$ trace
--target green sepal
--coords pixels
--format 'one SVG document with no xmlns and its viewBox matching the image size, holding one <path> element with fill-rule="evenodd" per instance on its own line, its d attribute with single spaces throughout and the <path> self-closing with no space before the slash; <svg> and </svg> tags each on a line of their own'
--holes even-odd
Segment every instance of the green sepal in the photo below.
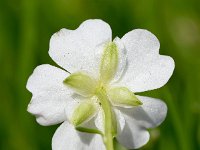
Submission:
<svg viewBox="0 0 200 150">
<path fill-rule="evenodd" d="M 79 94 L 83 96 L 87 96 L 85 97 L 92 96 L 94 93 L 96 88 L 97 82 L 92 78 L 88 75 L 84 73 L 79 72 L 77 73 L 71 74 L 70 76 L 66 78 L 63 82 L 65 84 L 76 91 Z"/>
<path fill-rule="evenodd" d="M 85 101 L 79 104 L 75 109 L 70 120 L 73 125 L 76 126 L 80 125 L 81 124 L 89 119 L 96 113 L 97 109 L 97 105 L 92 101 L 88 101 L 90 100 L 86 101 Z"/>
<path fill-rule="evenodd" d="M 101 81 L 103 81 L 105 83 L 109 82 L 114 76 L 117 70 L 118 64 L 118 50 L 117 45 L 113 42 L 111 42 L 107 44 L 104 50 L 104 52 L 102 56 L 100 68 L 100 75 Z"/>
<path fill-rule="evenodd" d="M 110 100 L 114 105 L 119 106 L 135 106 L 142 105 L 142 103 L 135 95 L 135 94 L 128 89 L 124 87 L 115 87 L 117 88 L 113 88 L 109 90 L 108 91 L 108 95 Z"/>
<path fill-rule="evenodd" d="M 87 128 L 78 126 L 74 128 L 77 128 L 75 129 L 81 132 L 90 133 L 94 134 L 98 134 L 103 135 L 103 134 L 100 130 L 91 128 Z"/>
</svg>

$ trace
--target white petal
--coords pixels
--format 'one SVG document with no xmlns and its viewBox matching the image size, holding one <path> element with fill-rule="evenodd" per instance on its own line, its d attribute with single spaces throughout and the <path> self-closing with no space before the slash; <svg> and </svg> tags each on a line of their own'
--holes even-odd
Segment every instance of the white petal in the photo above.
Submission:
<svg viewBox="0 0 200 150">
<path fill-rule="evenodd" d="M 138 122 L 134 121 L 135 120 L 130 117 L 126 116 L 125 118 L 126 122 L 124 129 L 121 134 L 117 137 L 118 142 L 124 146 L 129 149 L 135 149 L 139 148 L 144 145 L 148 142 L 150 136 L 148 132 L 149 131 L 145 131 L 147 130 L 136 123 Z"/>
<path fill-rule="evenodd" d="M 174 62 L 172 58 L 168 56 L 160 55 L 159 56 L 159 51 L 160 45 L 158 40 L 153 34 L 148 31 L 140 29 L 136 29 L 136 30 L 131 31 L 124 35 L 121 40 L 122 40 L 124 44 L 127 51 L 127 62 L 126 71 L 123 76 L 121 81 L 119 82 L 124 86 L 129 87 L 129 89 L 135 92 L 141 92 L 149 90 L 151 90 L 162 87 L 168 81 L 172 74 L 174 69 Z"/>
<path fill-rule="evenodd" d="M 125 126 L 125 119 L 121 112 L 119 110 L 115 109 L 114 109 L 116 117 L 116 119 L 118 124 L 117 128 L 118 126 L 118 130 L 117 134 L 121 134 L 121 133 L 123 130 Z"/>
<path fill-rule="evenodd" d="M 77 99 L 77 97 L 73 96 L 76 94 L 72 95 L 72 96 L 74 100 L 67 104 L 64 109 L 65 111 L 66 116 L 68 121 L 70 121 L 71 118 L 74 111 L 81 101 L 82 100 Z"/>
<path fill-rule="evenodd" d="M 64 122 L 56 131 L 52 139 L 52 149 L 55 150 L 105 150 L 105 148 L 102 139 L 100 135 L 84 133 L 77 131 L 72 125 L 67 122 Z"/>
<path fill-rule="evenodd" d="M 165 120 L 167 113 L 167 108 L 166 104 L 162 101 L 158 99 L 147 97 L 141 96 L 137 96 L 137 98 L 144 104 L 142 105 L 137 107 L 131 108 L 125 108 L 127 109 L 120 108 L 121 112 L 126 116 L 128 116 L 132 118 L 140 125 L 146 128 L 153 128 L 159 125 Z"/>
<path fill-rule="evenodd" d="M 103 132 L 104 132 L 104 121 L 103 118 L 104 120 L 103 114 L 104 116 L 103 112 L 104 111 L 100 109 L 95 119 L 95 124 L 98 129 Z"/>
<path fill-rule="evenodd" d="M 32 99 L 29 105 L 28 106 L 28 111 L 36 116 L 37 122 L 42 125 L 49 125 L 56 124 L 62 122 L 67 119 L 64 110 L 65 106 L 69 104 L 74 101 L 72 97 L 71 98 L 72 92 L 63 84 L 63 80 L 70 74 L 58 68 L 54 67 L 50 65 L 41 65 L 36 68 L 33 73 L 29 78 L 27 84 L 27 88 L 33 95 Z"/>
<path fill-rule="evenodd" d="M 118 66 L 117 71 L 114 78 L 112 82 L 115 82 L 119 80 L 124 72 L 126 68 L 126 61 L 127 57 L 126 50 L 124 46 L 122 41 L 117 36 L 114 40 L 114 41 L 116 44 L 118 48 Z"/>
<path fill-rule="evenodd" d="M 87 20 L 80 25 L 76 30 L 73 30 L 63 29 L 56 33 L 51 37 L 50 44 L 49 54 L 54 61 L 59 65 L 67 70 L 71 72 L 74 72 L 83 70 L 89 72 L 93 72 L 97 73 L 99 63 L 100 62 L 96 61 L 95 51 L 99 45 L 108 41 L 111 41 L 111 29 L 109 25 L 103 21 L 101 20 L 96 19 L 92 20 Z"/>
<path fill-rule="evenodd" d="M 149 134 L 146 130 L 146 128 L 152 128 L 157 126 L 161 124 L 165 118 L 167 113 L 167 107 L 165 103 L 157 99 L 141 96 L 137 96 L 139 100 L 144 104 L 140 106 L 132 108 L 119 108 L 123 114 L 126 121 L 126 124 L 123 131 L 122 132 L 117 138 L 120 143 L 129 149 L 138 148 L 144 145 L 148 142 L 149 138 Z"/>
<path fill-rule="evenodd" d="M 117 134 L 120 134 L 124 128 L 125 124 L 125 120 L 122 114 L 119 110 L 115 109 L 114 110 L 117 122 L 118 126 L 117 124 L 117 130 L 118 130 Z M 95 124 L 98 129 L 103 132 L 104 132 L 104 126 L 103 121 L 104 123 L 103 116 L 103 112 L 104 111 L 100 110 L 97 115 L 95 119 Z"/>
</svg>

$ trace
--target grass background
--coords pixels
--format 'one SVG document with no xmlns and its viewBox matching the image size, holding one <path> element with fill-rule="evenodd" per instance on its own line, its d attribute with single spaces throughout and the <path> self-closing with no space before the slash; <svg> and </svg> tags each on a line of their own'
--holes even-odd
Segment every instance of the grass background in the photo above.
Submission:
<svg viewBox="0 0 200 150">
<path fill-rule="evenodd" d="M 200 0 L 100 0 L 0 0 L 0 150 L 40 150 L 51 149 L 51 138 L 58 126 L 43 127 L 37 124 L 34 117 L 27 113 L 26 109 L 32 95 L 25 89 L 27 79 L 37 65 L 48 63 L 55 65 L 48 55 L 48 48 L 50 36 L 63 27 L 71 29 L 77 28 L 80 23 L 89 18 L 98 18 L 102 19 L 110 24 L 113 30 L 113 38 L 117 35 L 121 37 L 126 33 L 134 28 L 145 28 L 152 32 L 157 36 L 161 43 L 160 53 L 172 56 L 176 63 L 175 71 L 168 84 L 158 90 L 147 92 L 142 94 L 163 99 L 168 104 L 168 115 L 164 123 L 158 128 L 151 130 L 151 139 L 148 144 L 140 149 L 145 150 L 195 150 L 200 149 L 200 50 Z"/>
</svg>

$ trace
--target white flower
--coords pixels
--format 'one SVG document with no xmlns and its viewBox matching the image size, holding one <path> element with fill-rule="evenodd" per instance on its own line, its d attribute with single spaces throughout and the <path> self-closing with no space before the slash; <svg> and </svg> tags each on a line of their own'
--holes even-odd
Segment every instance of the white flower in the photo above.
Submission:
<svg viewBox="0 0 200 150">
<path fill-rule="evenodd" d="M 158 40 L 153 34 L 148 31 L 140 29 L 133 30 L 124 35 L 120 40 L 117 36 L 112 43 L 111 27 L 108 24 L 100 20 L 94 20 L 88 20 L 84 22 L 75 30 L 63 29 L 53 35 L 50 41 L 50 47 L 49 54 L 54 61 L 65 70 L 46 64 L 37 67 L 29 79 L 27 85 L 27 89 L 33 94 L 32 99 L 28 107 L 28 111 L 35 115 L 38 123 L 45 126 L 62 123 L 55 133 L 52 140 L 52 149 L 57 150 L 102 150 L 108 148 L 108 141 L 110 136 L 116 137 L 121 144 L 130 149 L 141 147 L 149 141 L 149 133 L 146 128 L 153 128 L 159 125 L 165 119 L 167 112 L 167 107 L 165 103 L 157 99 L 141 96 L 135 96 L 132 92 L 136 93 L 160 88 L 168 81 L 174 70 L 174 61 L 170 56 L 159 55 L 159 49 L 160 45 Z M 93 134 L 77 131 L 82 129 L 77 127 L 83 127 L 82 130 L 86 131 L 92 128 L 99 128 L 93 132 L 100 131 L 100 134 Z M 102 140 L 101 133 L 104 139 Z"/>
</svg>

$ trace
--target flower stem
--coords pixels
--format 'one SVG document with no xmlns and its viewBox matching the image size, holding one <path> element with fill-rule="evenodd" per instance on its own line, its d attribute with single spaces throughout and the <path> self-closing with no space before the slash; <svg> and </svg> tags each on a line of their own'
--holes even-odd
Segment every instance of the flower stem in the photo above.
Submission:
<svg viewBox="0 0 200 150">
<path fill-rule="evenodd" d="M 96 95 L 98 98 L 101 104 L 102 108 L 104 112 L 104 129 L 103 140 L 107 150 L 114 150 L 113 141 L 113 137 L 112 133 L 113 129 L 112 122 L 112 110 L 111 105 L 109 101 L 107 96 L 106 91 L 102 86 L 101 88 L 97 90 Z"/>
</svg>

